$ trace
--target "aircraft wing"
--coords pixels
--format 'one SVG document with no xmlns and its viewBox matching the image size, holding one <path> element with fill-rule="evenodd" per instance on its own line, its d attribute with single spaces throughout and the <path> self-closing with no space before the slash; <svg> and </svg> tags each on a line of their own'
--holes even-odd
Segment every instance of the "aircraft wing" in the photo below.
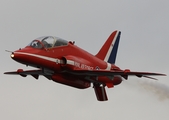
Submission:
<svg viewBox="0 0 169 120">
<path fill-rule="evenodd" d="M 151 76 L 167 76 L 164 74 L 159 73 L 143 72 L 133 72 L 129 70 L 123 70 L 125 71 L 121 70 L 117 71 L 111 70 L 112 71 L 104 70 L 75 70 L 71 71 L 67 71 L 70 73 L 76 75 L 80 75 L 95 76 L 109 76 L 120 75 L 126 79 L 129 77 L 127 76 L 131 76 L 144 77 L 152 79 L 155 79 L 156 81 L 156 78 L 148 77 Z"/>
<path fill-rule="evenodd" d="M 128 79 L 128 76 L 131 76 L 144 77 L 157 80 L 156 78 L 150 77 L 151 76 L 165 76 L 165 74 L 158 73 L 144 72 L 133 72 L 129 70 L 120 70 L 116 71 L 112 70 L 111 71 L 107 70 L 74 70 L 70 71 L 66 71 L 64 72 L 69 73 L 75 75 L 92 76 L 110 76 L 110 77 L 115 75 L 119 75 L 126 79 Z M 7 72 L 3 73 L 6 74 L 17 75 L 21 75 L 22 77 L 26 77 L 27 75 L 31 75 L 36 79 L 40 78 L 39 77 L 39 75 L 42 75 L 48 78 L 49 80 L 52 73 L 51 71 L 46 71 L 45 69 L 45 71 L 40 69 L 36 70 L 25 70 L 25 71 L 22 69 L 18 69 L 17 71 Z"/>
<path fill-rule="evenodd" d="M 17 75 L 21 75 L 22 77 L 26 77 L 27 75 L 31 75 L 36 79 L 38 79 L 39 75 L 43 75 L 48 78 L 47 76 L 51 75 L 51 73 L 49 72 L 44 71 L 40 69 L 34 70 L 25 70 L 25 71 L 22 69 L 18 69 L 17 71 L 7 72 L 3 73 L 6 74 Z"/>
</svg>

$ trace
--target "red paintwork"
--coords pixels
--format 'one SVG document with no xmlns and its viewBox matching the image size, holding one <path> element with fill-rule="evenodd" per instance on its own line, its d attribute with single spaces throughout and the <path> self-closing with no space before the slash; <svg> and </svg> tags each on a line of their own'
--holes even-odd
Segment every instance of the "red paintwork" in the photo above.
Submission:
<svg viewBox="0 0 169 120">
<path fill-rule="evenodd" d="M 81 89 L 84 89 L 90 87 L 90 85 L 91 83 L 82 79 L 77 78 L 73 76 L 60 74 L 55 74 L 52 76 L 52 80 L 56 82 L 70 86 Z"/>
<path fill-rule="evenodd" d="M 98 65 L 103 69 L 106 69 L 107 65 L 106 62 L 103 61 L 91 54 L 87 52 L 76 46 L 69 43 L 68 46 L 66 46 L 50 49 L 37 49 L 29 47 L 29 46 L 20 50 L 18 50 L 14 52 L 15 58 L 12 58 L 15 60 L 22 63 L 23 61 L 25 65 L 26 64 L 32 64 L 32 65 L 44 67 L 53 70 L 61 70 L 60 65 L 58 65 L 52 62 L 39 58 L 21 54 L 16 53 L 18 52 L 22 52 L 27 53 L 36 54 L 53 58 L 56 58 L 61 59 L 63 57 L 67 58 L 68 60 L 72 60 L 72 59 L 81 64 L 85 64 L 84 63 L 89 66 L 92 66 L 93 68 Z M 113 67 L 117 67 L 114 65 L 113 64 L 111 69 L 113 69 Z"/>
<path fill-rule="evenodd" d="M 40 69 L 36 70 L 33 70 L 25 71 L 21 69 L 16 70 L 18 71 L 11 72 L 7 72 L 4 74 L 18 74 L 24 77 L 28 75 L 32 75 L 35 79 L 38 79 L 39 75 L 42 75 L 49 79 L 51 79 L 55 82 L 81 89 L 83 89 L 87 88 L 91 86 L 91 83 L 93 83 L 96 96 L 99 101 L 104 101 L 108 100 L 105 88 L 106 85 L 109 89 L 121 83 L 122 81 L 122 77 L 126 79 L 128 78 L 128 75 L 135 75 L 138 77 L 143 77 L 152 78 L 144 75 L 164 75 L 162 74 L 155 73 L 139 72 L 132 72 L 128 69 L 124 70 L 121 70 L 120 68 L 113 64 L 111 64 L 106 61 L 103 61 L 108 59 L 106 55 L 109 54 L 112 46 L 114 47 L 115 43 L 113 43 L 113 40 L 120 39 L 117 37 L 120 37 L 120 32 L 116 31 L 115 30 L 110 36 L 98 53 L 96 56 L 91 54 L 75 45 L 71 42 L 67 42 L 67 45 L 63 45 L 49 48 L 45 47 L 45 43 L 40 42 L 40 40 L 33 41 L 37 44 L 41 43 L 39 48 L 34 48 L 33 45 L 27 46 L 25 48 L 14 51 L 11 55 L 11 58 L 18 62 L 19 62 L 28 66 L 32 66 Z"/>
<path fill-rule="evenodd" d="M 104 59 L 106 55 L 107 51 L 108 52 L 110 45 L 111 47 L 111 42 L 113 41 L 107 40 L 103 46 L 98 53 L 97 55 L 96 53 L 96 57 L 101 58 L 99 59 Z M 110 35 L 108 39 L 113 39 L 115 36 L 117 32 L 116 30 L 115 32 L 114 32 Z"/>
<path fill-rule="evenodd" d="M 104 101 L 108 100 L 108 99 L 105 88 L 104 86 L 96 85 L 94 85 L 94 88 L 96 96 L 99 101 Z"/>
<path fill-rule="evenodd" d="M 40 68 L 46 68 L 55 71 L 56 75 L 55 73 L 52 77 L 52 80 L 56 82 L 60 83 L 74 87 L 82 89 L 90 87 L 90 82 L 89 82 L 82 78 L 78 79 L 78 77 L 71 76 L 67 77 L 63 74 L 57 74 L 57 73 L 63 69 L 71 70 L 76 69 L 82 69 L 80 68 L 85 62 L 85 65 L 92 67 L 92 69 L 95 69 L 95 66 L 99 66 L 100 69 L 106 69 L 107 65 L 107 63 L 103 61 L 91 54 L 74 45 L 70 43 L 69 42 L 68 46 L 64 46 L 56 48 L 50 49 L 36 49 L 29 46 L 26 47 L 20 50 L 18 50 L 13 53 L 15 57 L 13 59 L 21 63 L 32 66 Z M 46 60 L 32 56 L 24 55 L 25 54 L 20 54 L 20 52 L 27 53 L 35 54 L 49 57 L 54 58 L 62 59 L 66 58 L 67 60 L 71 60 L 76 61 L 79 67 L 78 67 L 70 65 L 59 64 Z M 117 83 L 106 77 L 98 77 L 98 80 L 110 86 L 111 83 L 111 86 L 117 85 Z M 113 65 L 111 65 L 111 69 L 119 69 L 117 66 Z M 119 84 L 121 82 L 120 80 Z"/>
</svg>

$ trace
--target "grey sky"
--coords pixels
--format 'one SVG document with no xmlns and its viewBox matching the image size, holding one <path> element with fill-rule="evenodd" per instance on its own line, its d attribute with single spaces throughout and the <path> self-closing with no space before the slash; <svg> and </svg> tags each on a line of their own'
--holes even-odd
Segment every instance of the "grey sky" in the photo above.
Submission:
<svg viewBox="0 0 169 120">
<path fill-rule="evenodd" d="M 41 76 L 38 81 L 30 76 L 23 78 L 20 76 L 8 76 L 3 74 L 2 72 L 16 70 L 19 68 L 28 69 L 33 69 L 17 63 L 10 58 L 10 53 L 5 52 L 5 50 L 14 50 L 25 47 L 28 44 L 35 38 L 46 35 L 52 35 L 60 37 L 64 39 L 75 41 L 75 44 L 92 53 L 92 54 L 96 54 L 111 32 L 115 30 L 120 30 L 122 33 L 116 63 L 120 67 L 124 69 L 127 68 L 138 71 L 146 71 L 159 72 L 168 74 L 169 48 L 169 23 L 168 25 L 169 17 L 169 0 L 148 0 L 138 1 L 130 0 L 126 1 L 122 0 L 109 0 L 105 1 L 101 0 L 78 0 L 43 0 L 39 1 L 31 0 L 17 0 L 13 1 L 9 0 L 0 0 L 0 26 L 1 42 L 0 46 L 1 62 L 0 73 L 1 71 L 0 88 L 0 119 L 11 120 L 35 120 L 64 119 L 62 120 L 73 119 L 89 120 L 98 119 L 115 119 L 122 120 L 126 119 L 145 120 L 157 120 L 161 119 L 165 120 L 169 119 L 168 113 L 169 109 L 169 84 L 168 77 L 156 77 L 160 80 L 154 81 L 143 78 L 130 77 L 129 81 L 124 81 L 122 84 L 111 89 L 106 90 L 110 101 L 104 102 L 99 102 L 97 101 L 92 87 L 85 90 L 80 90 L 52 82 Z"/>
</svg>

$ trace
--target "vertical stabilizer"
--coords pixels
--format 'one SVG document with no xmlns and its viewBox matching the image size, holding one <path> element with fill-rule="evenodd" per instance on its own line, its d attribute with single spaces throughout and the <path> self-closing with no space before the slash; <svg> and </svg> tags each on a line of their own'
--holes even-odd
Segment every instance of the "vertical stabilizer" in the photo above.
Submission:
<svg viewBox="0 0 169 120">
<path fill-rule="evenodd" d="M 115 64 L 116 57 L 119 43 L 121 32 L 119 31 L 114 31 L 109 37 L 100 50 L 97 54 L 96 57 L 97 57 L 103 60 L 112 64 Z"/>
</svg>

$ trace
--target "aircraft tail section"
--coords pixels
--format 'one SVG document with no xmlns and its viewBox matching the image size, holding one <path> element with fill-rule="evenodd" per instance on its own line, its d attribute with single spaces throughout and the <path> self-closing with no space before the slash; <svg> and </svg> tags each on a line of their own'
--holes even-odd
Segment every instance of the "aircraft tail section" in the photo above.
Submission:
<svg viewBox="0 0 169 120">
<path fill-rule="evenodd" d="M 100 50 L 96 55 L 96 57 L 97 57 L 103 60 L 112 64 L 115 64 L 117 52 L 120 39 L 121 32 L 119 31 L 114 31 L 109 37 Z"/>
</svg>

